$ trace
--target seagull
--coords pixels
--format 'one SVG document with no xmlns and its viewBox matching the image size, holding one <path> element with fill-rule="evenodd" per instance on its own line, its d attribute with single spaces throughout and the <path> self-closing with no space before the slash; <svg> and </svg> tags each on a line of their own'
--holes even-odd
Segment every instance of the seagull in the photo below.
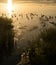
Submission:
<svg viewBox="0 0 56 65">
<path fill-rule="evenodd" d="M 13 15 L 10 16 L 13 18 Z"/>
<path fill-rule="evenodd" d="M 26 18 L 29 20 L 28 14 L 26 14 Z"/>
<path fill-rule="evenodd" d="M 32 18 L 33 20 L 33 16 L 36 14 L 30 13 L 31 20 Z"/>
<path fill-rule="evenodd" d="M 34 14 L 37 16 L 38 16 L 38 14 Z"/>
<path fill-rule="evenodd" d="M 46 15 L 41 15 L 41 17 L 44 17 Z"/>
<path fill-rule="evenodd" d="M 13 15 L 16 17 L 16 14 Z"/>
<path fill-rule="evenodd" d="M 49 19 L 53 19 L 53 16 L 49 16 Z"/>
<path fill-rule="evenodd" d="M 19 17 L 20 15 L 23 19 L 23 14 L 19 14 Z"/>
<path fill-rule="evenodd" d="M 56 26 L 56 23 L 54 22 L 48 22 L 50 23 Z"/>
<path fill-rule="evenodd" d="M 36 14 L 30 13 L 30 16 L 34 16 Z"/>
<path fill-rule="evenodd" d="M 49 21 L 48 17 L 44 15 L 41 15 L 40 20 L 43 21 Z"/>
</svg>

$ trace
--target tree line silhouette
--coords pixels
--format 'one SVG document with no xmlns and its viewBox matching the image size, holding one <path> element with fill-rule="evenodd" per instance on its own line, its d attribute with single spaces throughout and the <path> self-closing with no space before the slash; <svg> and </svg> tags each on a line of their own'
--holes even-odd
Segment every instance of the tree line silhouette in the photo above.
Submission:
<svg viewBox="0 0 56 65">
<path fill-rule="evenodd" d="M 9 57 L 12 53 L 14 50 L 14 38 L 13 25 L 11 24 L 12 22 L 12 20 L 7 18 L 0 17 L 0 65 L 1 65 L 1 64 L 4 60 L 4 59 Z"/>
</svg>

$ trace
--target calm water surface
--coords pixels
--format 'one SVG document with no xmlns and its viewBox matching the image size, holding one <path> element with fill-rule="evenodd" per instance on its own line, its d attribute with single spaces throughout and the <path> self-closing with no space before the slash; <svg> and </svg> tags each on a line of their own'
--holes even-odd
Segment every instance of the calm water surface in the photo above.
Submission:
<svg viewBox="0 0 56 65">
<path fill-rule="evenodd" d="M 13 19 L 13 25 L 14 25 L 14 28 L 16 33 L 15 35 L 15 40 L 16 40 L 17 45 L 21 45 L 22 46 L 22 44 L 25 46 L 26 44 L 23 44 L 23 43 L 26 43 L 27 42 L 27 40 L 31 40 L 31 41 L 33 40 L 36 39 L 36 36 L 38 36 L 37 32 L 38 32 L 38 26 L 39 26 L 39 22 L 41 22 L 39 21 L 39 17 L 41 16 L 41 14 L 47 15 L 46 16 L 56 16 L 56 4 L 18 3 L 17 4 L 13 4 L 13 11 L 12 11 L 12 16 L 14 17 L 12 19 Z M 2 13 L 6 13 L 6 16 L 8 16 L 7 4 L 4 4 L 4 3 L 0 3 L 0 16 Z M 30 16 L 30 13 L 34 13 L 34 14 L 37 14 L 38 16 L 34 16 L 32 20 Z M 37 29 L 33 30 L 34 26 Z M 28 15 L 26 16 L 26 15 Z M 27 17 L 28 16 L 28 18 Z M 28 18 L 30 18 L 28 19 Z M 22 43 L 22 44 L 21 44 Z"/>
</svg>

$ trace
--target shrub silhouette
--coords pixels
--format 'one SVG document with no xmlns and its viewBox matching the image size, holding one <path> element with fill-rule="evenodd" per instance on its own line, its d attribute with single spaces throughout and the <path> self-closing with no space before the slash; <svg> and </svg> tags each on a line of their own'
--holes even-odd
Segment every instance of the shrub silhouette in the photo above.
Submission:
<svg viewBox="0 0 56 65">
<path fill-rule="evenodd" d="M 14 48 L 14 36 L 13 29 L 12 20 L 7 18 L 0 17 L 0 63 L 2 63 L 3 58 L 6 57 L 7 57 L 13 52 Z"/>
<path fill-rule="evenodd" d="M 40 34 L 38 38 L 34 41 L 30 47 L 30 50 L 32 50 L 28 52 L 30 52 L 29 56 L 30 62 L 31 65 L 56 65 L 56 59 L 55 61 L 56 57 L 56 28 L 51 27 L 49 28 L 43 28 L 40 32 Z M 33 56 L 33 54 L 34 54 L 34 55 Z"/>
<path fill-rule="evenodd" d="M 42 30 L 40 36 L 40 40 L 38 49 L 39 53 L 38 55 L 41 57 L 39 58 L 43 60 L 40 61 L 45 65 L 52 65 L 50 64 L 55 65 L 56 65 L 55 59 L 56 57 L 56 28 L 51 28 L 53 27 L 49 28 L 47 30 L 47 28 Z M 40 50 L 39 51 L 39 49 L 40 49 Z"/>
</svg>

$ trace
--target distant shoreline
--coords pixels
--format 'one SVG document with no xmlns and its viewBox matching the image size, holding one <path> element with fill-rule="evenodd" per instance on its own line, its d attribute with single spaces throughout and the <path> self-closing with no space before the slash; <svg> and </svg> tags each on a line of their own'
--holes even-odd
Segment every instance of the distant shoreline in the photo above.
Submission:
<svg viewBox="0 0 56 65">
<path fill-rule="evenodd" d="M 42 1 L 37 1 L 39 2 L 33 1 L 18 1 L 13 3 L 18 4 L 19 3 L 20 4 L 24 3 L 25 4 L 29 3 L 30 5 L 31 3 L 38 4 L 43 4 L 46 5 L 44 4 L 48 5 L 46 4 L 51 5 L 56 5 L 56 2 L 54 2 L 48 1 L 50 2 Z"/>
<path fill-rule="evenodd" d="M 56 1 L 16 1 L 12 3 L 48 3 L 46 4 L 50 3 L 48 4 L 52 3 L 56 3 Z M 6 2 L 0 2 L 1 3 L 8 3 Z"/>
<path fill-rule="evenodd" d="M 56 5 L 56 2 L 50 1 L 36 1 L 38 2 L 34 1 L 15 1 L 17 2 L 13 2 L 13 4 L 24 4 L 22 3 L 26 4 L 30 4 L 32 3 L 36 4 L 34 3 L 39 4 L 43 4 L 46 5 L 44 4 L 48 5 L 46 4 L 51 5 Z M 0 2 L 0 6 L 2 4 L 7 4 L 7 1 L 6 3 L 4 2 Z"/>
<path fill-rule="evenodd" d="M 56 3 L 56 1 L 16 1 L 13 3 Z"/>
</svg>

